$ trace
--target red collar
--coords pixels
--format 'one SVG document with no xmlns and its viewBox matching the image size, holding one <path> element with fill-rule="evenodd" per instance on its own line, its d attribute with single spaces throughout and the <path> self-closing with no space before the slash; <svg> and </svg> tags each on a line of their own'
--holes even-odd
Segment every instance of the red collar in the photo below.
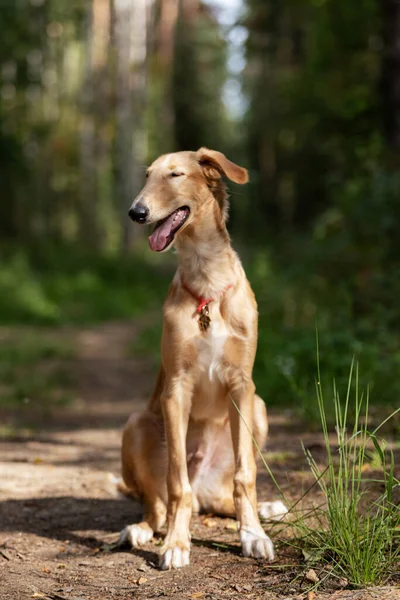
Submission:
<svg viewBox="0 0 400 600">
<path fill-rule="evenodd" d="M 182 286 L 198 303 L 197 309 L 196 309 L 198 313 L 201 313 L 202 309 L 213 301 L 214 301 L 214 297 L 208 298 L 203 297 L 205 296 L 200 296 L 194 293 L 183 280 L 182 282 Z M 234 286 L 232 285 L 234 284 L 228 284 L 220 293 L 221 296 L 227 291 Z"/>
</svg>

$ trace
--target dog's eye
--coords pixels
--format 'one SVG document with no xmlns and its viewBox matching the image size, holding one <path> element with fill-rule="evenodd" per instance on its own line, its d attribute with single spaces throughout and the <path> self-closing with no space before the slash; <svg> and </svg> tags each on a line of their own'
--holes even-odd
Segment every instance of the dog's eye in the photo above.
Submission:
<svg viewBox="0 0 400 600">
<path fill-rule="evenodd" d="M 173 177 L 179 177 L 184 175 L 185 174 L 181 172 L 177 172 L 173 171 L 174 172 L 171 172 L 170 176 Z"/>
</svg>

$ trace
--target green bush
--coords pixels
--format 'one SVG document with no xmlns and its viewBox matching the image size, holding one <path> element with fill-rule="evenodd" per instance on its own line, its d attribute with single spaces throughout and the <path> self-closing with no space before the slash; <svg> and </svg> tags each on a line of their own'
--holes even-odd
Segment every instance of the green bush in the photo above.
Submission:
<svg viewBox="0 0 400 600">
<path fill-rule="evenodd" d="M 93 323 L 113 319 L 133 318 L 152 308 L 161 304 L 166 293 L 171 275 L 168 265 L 160 267 L 141 258 L 83 253 L 67 247 L 11 253 L 5 253 L 0 264 L 0 324 L 20 323 L 53 324 Z"/>
</svg>

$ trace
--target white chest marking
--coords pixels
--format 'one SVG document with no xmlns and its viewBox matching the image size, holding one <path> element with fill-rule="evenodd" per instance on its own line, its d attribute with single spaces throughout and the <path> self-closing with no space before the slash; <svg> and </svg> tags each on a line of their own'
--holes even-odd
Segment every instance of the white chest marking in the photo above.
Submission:
<svg viewBox="0 0 400 600">
<path fill-rule="evenodd" d="M 198 348 L 199 352 L 198 356 L 200 368 L 208 373 L 209 380 L 213 381 L 214 375 L 218 375 L 218 370 L 220 359 L 222 355 L 224 346 L 229 334 L 228 330 L 224 322 L 212 320 L 209 329 L 205 335 L 198 340 Z"/>
</svg>

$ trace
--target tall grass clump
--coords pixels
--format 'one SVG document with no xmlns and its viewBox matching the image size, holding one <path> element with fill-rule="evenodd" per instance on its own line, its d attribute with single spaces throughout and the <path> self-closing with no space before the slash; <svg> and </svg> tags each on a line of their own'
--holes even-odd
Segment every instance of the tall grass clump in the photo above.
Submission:
<svg viewBox="0 0 400 600">
<path fill-rule="evenodd" d="M 313 565 L 329 565 L 327 574 L 343 579 L 353 586 L 364 586 L 383 583 L 392 575 L 400 558 L 400 512 L 394 501 L 394 490 L 400 484 L 395 475 L 394 454 L 385 441 L 377 434 L 388 419 L 370 432 L 368 424 L 369 393 L 359 393 L 358 369 L 352 362 L 345 401 L 341 401 L 336 386 L 333 387 L 333 400 L 335 415 L 335 441 L 333 446 L 328 427 L 319 369 L 318 365 L 317 397 L 326 453 L 326 464 L 323 468 L 313 457 L 309 450 L 304 449 L 316 483 L 323 495 L 321 506 L 311 511 L 297 512 L 295 523 L 296 532 L 299 536 L 304 554 Z M 351 411 L 352 423 L 348 416 Z"/>
</svg>

